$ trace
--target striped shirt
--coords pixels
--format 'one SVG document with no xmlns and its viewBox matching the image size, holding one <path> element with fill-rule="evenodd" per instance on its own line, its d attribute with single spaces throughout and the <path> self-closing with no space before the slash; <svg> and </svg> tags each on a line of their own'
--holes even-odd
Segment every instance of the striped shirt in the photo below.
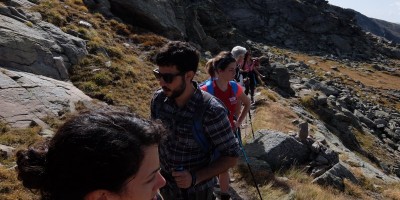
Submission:
<svg viewBox="0 0 400 200">
<path fill-rule="evenodd" d="M 151 117 L 154 119 L 160 119 L 163 123 L 170 131 L 170 133 L 165 141 L 161 143 L 159 147 L 161 166 L 162 170 L 167 176 L 167 187 L 177 187 L 172 177 L 168 177 L 171 173 L 173 169 L 180 168 L 191 171 L 196 171 L 209 165 L 210 155 L 204 152 L 201 147 L 194 138 L 192 130 L 194 113 L 197 107 L 203 104 L 203 91 L 194 83 L 196 89 L 193 95 L 189 100 L 184 107 L 180 108 L 176 105 L 175 101 L 165 96 L 162 90 L 158 90 L 153 97 L 151 105 Z M 234 137 L 228 117 L 226 109 L 219 100 L 212 96 L 210 104 L 205 106 L 205 110 L 202 123 L 205 136 L 213 149 L 218 149 L 222 157 L 223 156 L 238 157 L 240 149 L 237 139 Z M 215 180 L 211 179 L 198 184 L 194 187 L 189 189 L 189 192 L 201 191 L 214 186 Z"/>
</svg>

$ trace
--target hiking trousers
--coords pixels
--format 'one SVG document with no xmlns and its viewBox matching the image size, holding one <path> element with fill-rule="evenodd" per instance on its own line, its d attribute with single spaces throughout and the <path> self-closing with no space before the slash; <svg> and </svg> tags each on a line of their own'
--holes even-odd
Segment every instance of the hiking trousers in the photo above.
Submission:
<svg viewBox="0 0 400 200">
<path fill-rule="evenodd" d="M 181 194 L 184 196 L 178 197 L 180 193 L 173 192 L 175 191 L 170 190 L 166 187 L 164 187 L 160 189 L 161 195 L 163 196 L 164 200 L 214 200 L 216 199 L 213 193 L 213 188 L 209 188 L 205 190 L 196 192 L 194 193 L 186 193 L 185 194 L 186 190 L 181 190 Z"/>
<path fill-rule="evenodd" d="M 248 80 L 246 84 L 245 82 L 245 92 L 243 92 L 247 95 L 249 94 L 249 90 L 250 92 L 252 102 L 254 99 L 254 94 L 255 90 L 256 82 L 255 72 L 253 71 L 249 71 L 251 72 L 243 73 L 243 77 L 247 78 Z"/>
</svg>

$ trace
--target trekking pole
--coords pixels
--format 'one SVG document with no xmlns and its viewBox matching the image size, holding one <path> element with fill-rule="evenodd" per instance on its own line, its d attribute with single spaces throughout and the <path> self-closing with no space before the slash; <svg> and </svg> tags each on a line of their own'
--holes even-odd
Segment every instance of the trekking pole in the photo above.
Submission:
<svg viewBox="0 0 400 200">
<path fill-rule="evenodd" d="M 240 144 L 239 142 L 240 148 L 241 149 L 244 156 L 249 170 L 251 175 L 256 188 L 259 196 L 260 198 L 260 200 L 263 200 L 262 196 L 259 189 L 258 185 L 256 181 L 252 170 L 249 163 L 249 160 L 247 156 L 243 146 L 241 142 Z M 239 134 L 240 129 L 238 129 L 237 134 L 239 138 L 240 134 L 240 132 Z"/>
<path fill-rule="evenodd" d="M 244 127 L 243 125 L 245 133 L 244 134 L 246 139 L 247 135 L 247 121 L 248 119 L 246 114 L 245 121 L 246 122 L 245 125 Z"/>
<path fill-rule="evenodd" d="M 239 144 L 239 146 L 242 146 L 243 142 L 242 144 L 241 132 L 240 128 L 241 127 L 237 128 L 237 131 L 236 136 L 238 140 Z"/>
<path fill-rule="evenodd" d="M 251 128 L 252 133 L 253 137 L 253 140 L 255 138 L 254 134 L 253 125 L 252 127 L 252 122 L 251 113 L 249 109 L 249 116 Z"/>
</svg>

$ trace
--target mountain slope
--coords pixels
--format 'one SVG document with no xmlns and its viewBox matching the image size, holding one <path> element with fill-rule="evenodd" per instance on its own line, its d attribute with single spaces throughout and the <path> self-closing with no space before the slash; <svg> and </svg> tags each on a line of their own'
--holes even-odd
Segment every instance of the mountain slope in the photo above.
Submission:
<svg viewBox="0 0 400 200">
<path fill-rule="evenodd" d="M 371 18 L 370 18 L 355 11 L 356 15 L 357 24 L 364 30 L 367 32 L 370 32 L 376 35 L 384 38 L 395 43 L 400 44 L 400 24 L 393 23 L 382 20 Z"/>
</svg>

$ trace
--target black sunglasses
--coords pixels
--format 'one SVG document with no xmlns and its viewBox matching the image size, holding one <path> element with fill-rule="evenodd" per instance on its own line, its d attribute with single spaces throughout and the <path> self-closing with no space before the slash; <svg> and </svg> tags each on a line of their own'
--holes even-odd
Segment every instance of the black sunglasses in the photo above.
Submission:
<svg viewBox="0 0 400 200">
<path fill-rule="evenodd" d="M 180 72 L 176 74 L 166 73 L 161 73 L 160 74 L 159 69 L 154 69 L 153 72 L 154 75 L 158 80 L 162 78 L 165 82 L 169 84 L 169 83 L 173 83 L 172 82 L 176 76 L 184 75 L 185 74 L 184 72 Z"/>
</svg>

